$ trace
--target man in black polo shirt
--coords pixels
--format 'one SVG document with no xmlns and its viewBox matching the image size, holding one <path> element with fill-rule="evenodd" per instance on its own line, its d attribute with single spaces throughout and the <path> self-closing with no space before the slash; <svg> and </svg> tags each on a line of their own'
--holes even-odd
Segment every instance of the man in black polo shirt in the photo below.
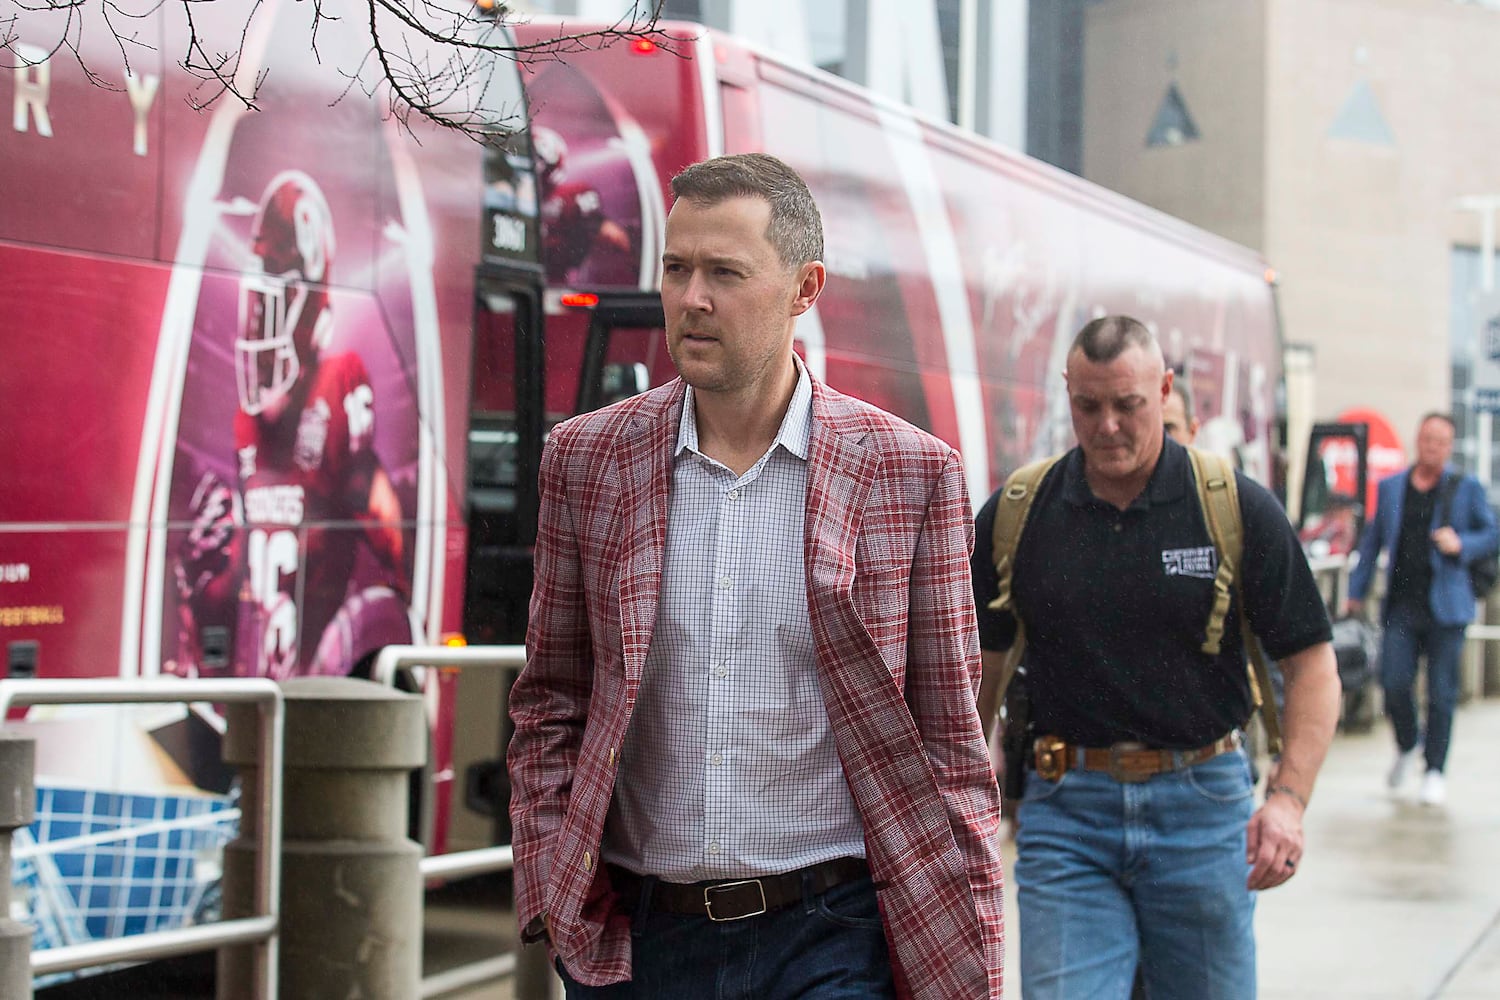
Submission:
<svg viewBox="0 0 1500 1000">
<path fill-rule="evenodd" d="M 1219 656 L 1202 653 L 1218 556 L 1204 523 L 1186 449 L 1163 436 L 1163 405 L 1173 383 L 1158 345 L 1143 324 L 1124 316 L 1097 319 L 1081 329 L 1068 355 L 1066 376 L 1077 446 L 1054 466 L 1040 486 L 1016 555 L 1012 586 L 1015 612 L 1027 626 L 1026 679 L 1036 743 L 1052 750 L 1045 776 L 1030 768 L 1019 813 L 1018 864 L 1022 990 L 1026 998 L 1125 998 L 1139 963 L 1147 995 L 1155 998 L 1254 998 L 1256 989 L 1252 891 L 1281 885 L 1294 874 L 1303 852 L 1302 816 L 1338 719 L 1339 687 L 1326 612 L 1294 531 L 1269 491 L 1241 476 L 1237 480 L 1246 545 Z M 1286 675 L 1285 749 L 1269 775 L 1267 799 L 1255 810 L 1250 766 L 1239 736 L 1253 709 L 1237 606 L 1243 598 L 1251 627 Z M 994 670 L 1015 635 L 1015 616 L 988 610 L 998 588 L 991 543 L 996 496 L 978 514 L 973 568 L 986 672 Z"/>
</svg>

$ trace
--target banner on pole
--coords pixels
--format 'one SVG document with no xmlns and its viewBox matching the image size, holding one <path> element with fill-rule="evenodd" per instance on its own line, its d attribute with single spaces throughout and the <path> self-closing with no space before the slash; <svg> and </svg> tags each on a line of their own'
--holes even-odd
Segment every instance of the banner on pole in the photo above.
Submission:
<svg viewBox="0 0 1500 1000">
<path fill-rule="evenodd" d="M 1478 412 L 1500 413 L 1500 291 L 1481 292 L 1476 296 L 1474 312 L 1477 327 L 1476 336 L 1477 355 L 1474 368 L 1473 391 L 1473 409 Z"/>
</svg>

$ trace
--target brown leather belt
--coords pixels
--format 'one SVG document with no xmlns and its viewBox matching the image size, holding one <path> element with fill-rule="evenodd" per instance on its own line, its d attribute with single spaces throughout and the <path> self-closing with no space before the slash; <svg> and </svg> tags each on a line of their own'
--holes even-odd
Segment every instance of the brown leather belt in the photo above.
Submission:
<svg viewBox="0 0 1500 1000">
<path fill-rule="evenodd" d="M 832 860 L 783 874 L 746 879 L 708 881 L 686 884 L 658 881 L 652 887 L 649 907 L 652 911 L 686 915 L 705 916 L 714 921 L 732 921 L 767 913 L 792 905 L 802 899 L 804 875 L 810 878 L 812 893 L 819 894 L 837 886 L 870 875 L 865 859 L 847 857 Z M 631 905 L 632 896 L 638 899 L 645 877 L 611 864 L 610 871 L 615 890 Z"/>
<path fill-rule="evenodd" d="M 1234 731 L 1206 746 L 1190 750 L 1162 750 L 1148 748 L 1138 743 L 1119 743 L 1107 748 L 1085 748 L 1069 744 L 1054 736 L 1039 737 L 1034 744 L 1036 773 L 1045 780 L 1058 781 L 1067 771 L 1078 769 L 1104 771 L 1117 781 L 1133 783 L 1145 781 L 1157 775 L 1186 768 L 1239 748 L 1242 743 L 1241 733 Z"/>
</svg>

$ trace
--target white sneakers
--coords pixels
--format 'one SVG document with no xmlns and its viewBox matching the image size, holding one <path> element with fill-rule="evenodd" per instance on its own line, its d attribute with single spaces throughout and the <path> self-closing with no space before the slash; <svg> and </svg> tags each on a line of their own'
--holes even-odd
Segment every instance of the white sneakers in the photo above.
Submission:
<svg viewBox="0 0 1500 1000">
<path fill-rule="evenodd" d="M 1422 747 L 1418 746 L 1409 751 L 1398 753 L 1387 777 L 1387 785 L 1392 794 L 1398 793 L 1415 766 Z M 1436 770 L 1427 770 L 1423 778 L 1418 797 L 1419 802 L 1425 806 L 1438 806 L 1446 803 L 1446 786 L 1444 774 Z"/>
<path fill-rule="evenodd" d="M 1404 783 L 1414 764 L 1421 748 L 1415 747 L 1405 752 L 1399 752 L 1387 778 L 1387 786 L 1393 793 L 1398 791 Z"/>
<path fill-rule="evenodd" d="M 1440 806 L 1446 801 L 1446 791 L 1445 778 L 1442 772 L 1434 770 L 1428 770 L 1424 777 L 1419 795 L 1419 802 L 1425 806 Z"/>
</svg>

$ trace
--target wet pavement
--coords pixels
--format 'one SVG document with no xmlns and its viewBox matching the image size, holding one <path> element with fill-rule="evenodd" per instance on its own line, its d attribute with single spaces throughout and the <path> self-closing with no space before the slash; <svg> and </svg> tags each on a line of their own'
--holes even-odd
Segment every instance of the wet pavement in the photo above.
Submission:
<svg viewBox="0 0 1500 1000">
<path fill-rule="evenodd" d="M 1447 768 L 1449 800 L 1442 808 L 1415 804 L 1419 776 L 1414 775 L 1398 797 L 1388 793 L 1384 778 L 1394 759 L 1394 743 L 1384 722 L 1367 734 L 1342 734 L 1333 745 L 1305 822 L 1306 854 L 1295 880 L 1262 896 L 1258 908 L 1260 997 L 1264 1000 L 1355 1000 L 1475 1000 L 1500 996 L 1500 728 L 1500 701 L 1491 698 L 1459 709 Z"/>
<path fill-rule="evenodd" d="M 1448 770 L 1448 803 L 1439 809 L 1416 804 L 1417 775 L 1400 797 L 1388 794 L 1384 777 L 1394 757 L 1393 742 L 1383 722 L 1367 733 L 1341 734 L 1334 743 L 1306 819 L 1307 848 L 1296 879 L 1260 897 L 1258 913 L 1260 1000 L 1493 1000 L 1500 997 L 1500 699 L 1490 699 L 1460 708 Z M 514 948 L 515 929 L 504 878 L 461 883 L 429 895 L 424 953 L 427 974 L 501 954 Z M 204 955 L 169 978 L 163 965 L 129 981 L 110 976 L 41 993 L 50 1000 L 127 996 L 155 1000 L 212 997 L 212 958 Z M 1021 945 L 1013 902 L 1007 902 L 1010 949 L 1006 996 L 1020 997 L 1018 958 Z M 515 1000 L 511 983 L 501 982 L 448 994 L 463 1000 Z"/>
<path fill-rule="evenodd" d="M 1257 916 L 1261 1000 L 1489 1000 L 1500 997 L 1500 699 L 1488 699 L 1459 709 L 1448 770 L 1448 803 L 1440 808 L 1416 805 L 1417 775 L 1399 797 L 1388 794 L 1384 778 L 1395 754 L 1387 726 L 1380 722 L 1370 732 L 1341 734 L 1334 742 L 1305 822 L 1307 847 L 1297 878 L 1260 898 Z M 473 948 L 475 920 L 498 938 L 508 927 L 509 915 L 471 908 L 466 914 L 451 906 L 442 915 L 446 927 L 470 930 L 453 939 Z M 1018 961 L 1020 941 L 1012 902 L 1007 908 L 1011 949 L 1007 973 L 1007 996 L 1020 997 Z M 452 995 L 467 1000 L 514 1000 L 509 983 L 501 983 Z M 428 935 L 428 963 L 443 962 L 446 946 L 441 936 Z"/>
</svg>

